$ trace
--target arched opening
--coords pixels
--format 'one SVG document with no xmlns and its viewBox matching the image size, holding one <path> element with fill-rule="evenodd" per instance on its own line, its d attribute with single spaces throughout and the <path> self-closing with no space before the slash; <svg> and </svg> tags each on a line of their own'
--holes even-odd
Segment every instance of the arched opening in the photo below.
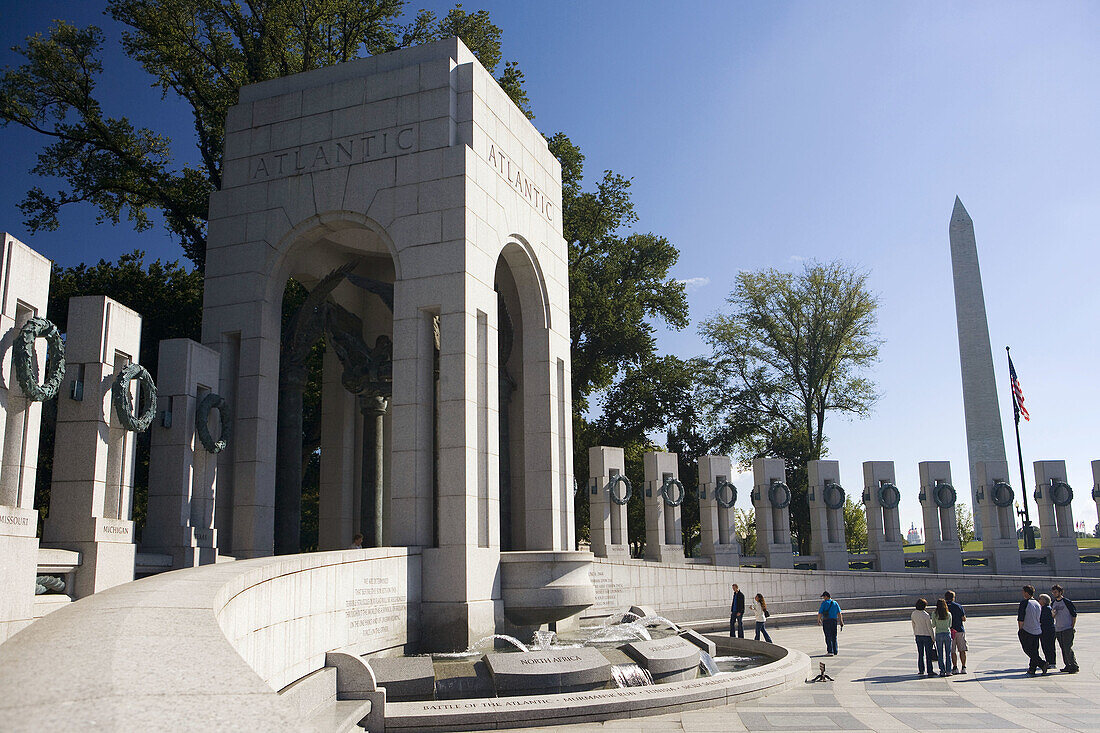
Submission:
<svg viewBox="0 0 1100 733">
<path fill-rule="evenodd" d="M 537 263 L 529 247 L 522 240 L 505 244 L 496 262 L 494 286 L 498 299 L 499 474 L 500 547 L 501 551 L 541 549 L 544 542 L 532 530 L 532 520 L 549 499 L 539 493 L 549 490 L 541 463 L 549 460 L 549 446 L 538 442 L 548 435 L 548 426 L 539 424 L 549 418 L 548 314 L 544 283 Z"/>
<path fill-rule="evenodd" d="M 391 426 L 389 407 L 392 386 L 393 286 L 399 272 L 386 233 L 363 222 L 322 222 L 295 236 L 286 251 L 273 286 L 281 287 L 282 321 L 280 346 L 279 401 L 276 452 L 275 545 L 277 553 L 349 547 L 358 533 L 364 535 L 363 546 L 385 546 L 389 533 Z"/>
</svg>

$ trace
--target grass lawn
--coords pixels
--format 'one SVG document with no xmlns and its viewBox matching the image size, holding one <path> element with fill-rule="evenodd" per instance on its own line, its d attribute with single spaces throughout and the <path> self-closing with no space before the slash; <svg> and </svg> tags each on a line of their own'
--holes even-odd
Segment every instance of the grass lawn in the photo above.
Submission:
<svg viewBox="0 0 1100 733">
<path fill-rule="evenodd" d="M 1082 549 L 1089 548 L 1100 548 L 1100 538 L 1077 538 L 1078 547 Z M 979 550 L 983 549 L 983 543 L 980 541 L 971 541 L 964 546 L 963 551 Z M 917 545 L 907 545 L 903 547 L 904 552 L 923 552 L 925 548 L 923 544 Z M 1036 539 L 1037 548 L 1041 548 L 1042 541 L 1040 537 Z M 1018 542 L 1021 549 L 1023 549 L 1023 539 L 1019 539 Z"/>
</svg>

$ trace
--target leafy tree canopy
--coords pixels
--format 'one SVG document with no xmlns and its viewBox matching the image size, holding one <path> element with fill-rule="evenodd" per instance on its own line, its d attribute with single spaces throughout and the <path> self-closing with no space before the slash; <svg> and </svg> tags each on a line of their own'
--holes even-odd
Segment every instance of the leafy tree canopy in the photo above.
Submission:
<svg viewBox="0 0 1100 733">
<path fill-rule="evenodd" d="M 574 471 L 580 485 L 588 479 L 588 446 L 611 445 L 624 447 L 627 476 L 640 487 L 643 479 L 642 453 L 656 448 L 647 435 L 679 424 L 693 386 L 689 363 L 674 357 L 658 357 L 653 322 L 658 319 L 679 330 L 688 325 L 688 305 L 683 285 L 669 275 L 680 253 L 664 236 L 629 231 L 639 221 L 630 193 L 631 179 L 607 170 L 592 190 L 584 190 L 584 154 L 562 131 L 547 138 L 549 149 L 561 162 L 563 190 L 563 233 L 568 246 L 570 285 L 571 363 L 574 421 Z M 644 544 L 644 511 L 640 491 L 628 506 L 629 536 L 637 554 Z M 587 538 L 588 522 L 587 492 L 578 492 L 576 500 L 578 536 Z M 598 413 L 589 416 L 594 396 L 598 396 Z M 691 522 L 685 524 L 685 533 L 691 537 Z"/>
<path fill-rule="evenodd" d="M 713 373 L 705 375 L 703 388 L 717 415 L 715 443 L 725 446 L 740 446 L 743 457 L 772 456 L 786 460 L 792 496 L 791 511 L 792 530 L 802 553 L 808 552 L 810 531 L 805 469 L 807 461 L 824 457 L 826 446 L 825 422 L 828 414 L 868 415 L 877 398 L 874 384 L 864 373 L 876 362 L 881 341 L 876 333 L 878 300 L 867 288 L 867 274 L 835 262 L 827 264 L 809 263 L 799 275 L 772 269 L 739 273 L 734 289 L 727 301 L 732 310 L 706 319 L 699 330 L 713 351 Z"/>
<path fill-rule="evenodd" d="M 195 131 L 196 155 L 180 163 L 171 156 L 172 140 L 160 131 L 137 127 L 124 116 L 111 116 L 97 99 L 97 85 L 104 71 L 100 58 L 105 36 L 99 27 L 78 28 L 59 19 L 47 32 L 31 36 L 19 51 L 27 63 L 0 74 L 0 123 L 21 125 L 49 139 L 31 172 L 61 181 L 61 188 L 51 193 L 35 185 L 20 206 L 32 231 L 57 229 L 60 211 L 66 204 L 86 202 L 100 210 L 100 220 L 118 224 L 125 216 L 139 232 L 153 226 L 157 215 L 181 244 L 187 257 L 201 269 L 205 261 L 208 196 L 220 187 L 225 116 L 245 85 L 457 35 L 492 74 L 501 63 L 501 30 L 491 22 L 486 10 L 468 13 L 458 4 L 443 19 L 423 9 L 406 22 L 404 0 L 265 0 L 243 3 L 232 0 L 108 0 L 106 14 L 123 26 L 123 50 L 150 75 L 165 97 L 180 100 L 189 108 Z M 502 86 L 528 116 L 532 117 L 520 69 L 510 61 L 499 76 Z"/>
<path fill-rule="evenodd" d="M 637 367 L 657 353 L 651 320 L 658 319 L 679 330 L 688 325 L 688 305 L 683 285 L 668 274 L 678 259 L 679 251 L 663 236 L 625 231 L 639 220 L 630 195 L 630 179 L 606 170 L 593 191 L 582 190 L 584 155 L 563 132 L 548 138 L 549 148 L 562 164 L 563 192 L 563 228 L 569 254 L 573 400 L 575 409 L 584 414 L 594 391 L 608 388 L 628 367 Z"/>
</svg>

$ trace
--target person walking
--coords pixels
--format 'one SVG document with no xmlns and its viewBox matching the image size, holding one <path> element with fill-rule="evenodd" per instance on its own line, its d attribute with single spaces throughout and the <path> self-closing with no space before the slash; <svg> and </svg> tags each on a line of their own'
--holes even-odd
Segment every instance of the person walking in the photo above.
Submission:
<svg viewBox="0 0 1100 733">
<path fill-rule="evenodd" d="M 1041 669 L 1045 672 L 1048 664 L 1039 656 L 1039 648 L 1041 632 L 1040 618 L 1041 608 L 1039 604 L 1034 598 L 1034 586 L 1026 585 L 1022 587 L 1023 598 L 1019 604 L 1017 617 L 1019 629 L 1018 634 L 1022 647 L 1029 660 L 1027 675 L 1034 678 L 1036 669 Z"/>
<path fill-rule="evenodd" d="M 770 614 L 767 609 L 766 602 L 762 594 L 757 593 L 754 598 L 754 603 L 750 605 L 750 609 L 754 611 L 755 621 L 755 640 L 760 640 L 762 634 L 765 641 L 771 643 L 772 641 L 766 629 L 766 621 Z"/>
<path fill-rule="evenodd" d="M 1039 596 L 1040 612 L 1040 643 L 1047 666 L 1057 668 L 1056 653 L 1056 636 L 1055 621 L 1051 605 L 1051 597 L 1044 593 Z M 1043 673 L 1047 674 L 1047 669 L 1043 668 Z"/>
<path fill-rule="evenodd" d="M 917 648 L 917 654 L 918 670 L 920 675 L 935 676 L 933 669 L 934 649 L 934 631 L 931 618 L 926 610 L 927 606 L 926 600 L 922 598 L 916 602 L 915 610 L 910 614 Z"/>
<path fill-rule="evenodd" d="M 1073 644 L 1077 614 L 1074 604 L 1065 596 L 1062 586 L 1056 584 L 1051 587 L 1051 593 L 1053 597 L 1052 609 L 1055 621 L 1056 636 L 1065 666 L 1061 671 L 1072 674 L 1078 672 L 1079 668 L 1072 648 Z"/>
<path fill-rule="evenodd" d="M 952 641 L 951 648 L 952 670 L 953 674 L 967 674 L 966 664 L 967 648 L 964 627 L 966 617 L 964 608 L 955 600 L 957 594 L 952 590 L 947 590 L 943 595 L 952 618 L 951 631 L 951 637 Z"/>
<path fill-rule="evenodd" d="M 838 655 L 838 626 L 841 630 L 844 625 L 842 611 L 838 603 L 832 599 L 829 591 L 821 593 L 822 602 L 817 613 L 818 624 L 823 628 L 828 655 L 833 656 Z"/>
<path fill-rule="evenodd" d="M 951 676 L 950 658 L 951 642 L 951 615 L 948 609 L 946 600 L 942 598 L 937 600 L 936 611 L 932 614 L 931 621 L 935 635 L 935 640 L 939 669 L 939 676 L 944 677 Z"/>
<path fill-rule="evenodd" d="M 730 637 L 744 638 L 743 617 L 746 609 L 744 593 L 739 590 L 739 586 L 736 584 L 732 584 L 733 598 L 731 605 L 730 628 Z"/>
</svg>

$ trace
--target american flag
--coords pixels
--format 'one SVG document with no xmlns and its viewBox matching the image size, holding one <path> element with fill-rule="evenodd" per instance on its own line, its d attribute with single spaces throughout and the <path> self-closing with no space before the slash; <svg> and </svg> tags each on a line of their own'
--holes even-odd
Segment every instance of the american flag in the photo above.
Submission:
<svg viewBox="0 0 1100 733">
<path fill-rule="evenodd" d="M 1014 415 L 1017 425 L 1021 414 L 1026 421 L 1030 420 L 1029 414 L 1024 405 L 1024 398 L 1010 354 L 1008 358 L 1010 371 L 1010 378 L 1013 397 Z"/>
</svg>

